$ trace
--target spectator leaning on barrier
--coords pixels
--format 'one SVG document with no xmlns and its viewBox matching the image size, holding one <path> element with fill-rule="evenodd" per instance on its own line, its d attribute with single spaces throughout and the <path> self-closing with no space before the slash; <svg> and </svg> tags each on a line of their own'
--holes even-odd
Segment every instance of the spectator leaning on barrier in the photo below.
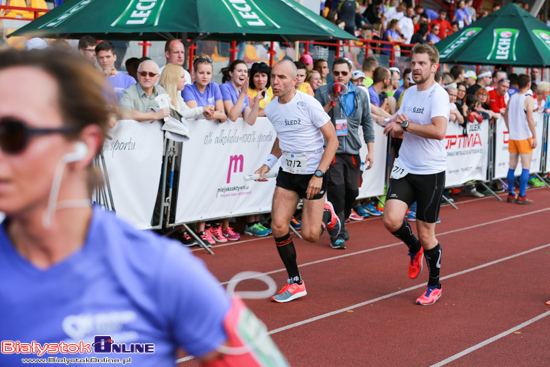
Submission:
<svg viewBox="0 0 550 367">
<path fill-rule="evenodd" d="M 489 92 L 487 92 L 484 88 L 480 88 L 475 94 L 475 95 L 478 99 L 480 102 L 480 107 L 477 111 L 482 113 L 482 116 L 487 119 L 498 119 L 501 115 L 492 111 L 488 103 L 489 101 Z"/>
<path fill-rule="evenodd" d="M 95 49 L 98 43 L 96 38 L 86 35 L 79 39 L 78 48 L 80 54 L 94 64 L 95 64 L 96 60 L 96 51 Z"/>
<path fill-rule="evenodd" d="M 366 169 L 372 168 L 374 160 L 374 138 L 373 121 L 371 116 L 369 99 L 367 93 L 353 85 L 350 81 L 352 74 L 351 66 L 344 58 L 337 58 L 333 66 L 333 77 L 335 82 L 341 83 L 348 87 L 347 93 L 341 96 L 333 108 L 329 95 L 332 90 L 332 85 L 323 86 L 316 92 L 315 99 L 323 105 L 336 129 L 339 145 L 334 159 L 330 167 L 330 172 L 327 190 L 328 196 L 342 224 L 342 229 L 337 237 L 331 237 L 331 247 L 338 249 L 345 249 L 345 242 L 349 237 L 344 225 L 345 220 L 350 216 L 353 206 L 358 195 L 361 178 L 361 165 L 363 161 L 359 154 L 362 145 L 359 133 L 359 126 L 363 127 L 363 137 L 368 149 L 368 153 L 364 160 Z"/>
<path fill-rule="evenodd" d="M 166 65 L 160 68 L 160 72 L 161 74 L 165 66 L 169 64 L 174 64 L 179 65 L 183 67 L 185 60 L 185 48 L 183 44 L 179 39 L 174 39 L 166 41 L 165 45 L 165 49 Z M 186 80 L 186 84 L 192 84 L 192 81 L 190 73 L 184 69 L 185 76 Z"/>
<path fill-rule="evenodd" d="M 206 55 L 201 55 L 193 61 L 193 69 L 195 80 L 193 84 L 186 86 L 183 92 L 183 97 L 189 108 L 194 108 L 209 105 L 213 105 L 215 109 L 214 113 L 206 119 L 210 119 L 219 120 L 222 124 L 228 119 L 224 109 L 223 98 L 218 85 L 212 81 L 213 67 L 211 59 Z M 227 240 L 223 235 L 220 222 L 215 222 L 215 229 L 210 222 L 207 227 L 205 222 L 197 222 L 197 231 L 199 236 L 203 242 L 212 245 L 218 242 L 226 242 Z M 215 231 L 216 237 L 214 236 Z"/>
<path fill-rule="evenodd" d="M 548 113 L 547 109 L 548 101 L 548 97 L 550 94 L 550 84 L 547 82 L 539 82 L 539 83 L 536 88 L 536 93 L 535 106 L 534 111 L 543 112 Z"/>
<path fill-rule="evenodd" d="M 252 65 L 249 75 L 249 81 L 248 96 L 249 100 L 253 100 L 260 91 L 265 90 L 266 92 L 262 99 L 260 101 L 258 115 L 260 117 L 265 117 L 265 109 L 267 105 L 273 98 L 273 93 L 270 82 L 270 78 L 271 68 L 264 62 L 258 62 L 253 64 Z M 317 71 L 317 75 L 320 77 L 319 73 Z"/>
<path fill-rule="evenodd" d="M 22 343 L 46 343 L 51 346 L 67 343 L 91 344 L 96 336 L 109 335 L 116 342 L 151 343 L 155 353 L 132 353 L 132 362 L 139 366 L 174 366 L 178 347 L 196 357 L 200 365 L 229 365 L 231 357 L 217 351 L 237 329 L 224 323 L 230 312 L 237 310 L 217 280 L 209 273 L 204 264 L 179 244 L 146 231 L 140 231 L 113 214 L 91 204 L 90 199 L 94 188 L 100 180 L 92 168 L 93 158 L 102 148 L 107 131 L 108 116 L 115 107 L 105 100 L 106 83 L 100 72 L 77 56 L 41 51 L 26 52 L 8 50 L 0 54 L 0 121 L 2 132 L 0 162 L 3 181 L 0 197 L 0 211 L 7 215 L 0 227 L 0 274 L 5 280 L 0 287 L 0 340 L 16 340 Z M 1 354 L 2 366 L 20 366 L 22 354 Z M 70 354 L 80 358 L 104 356 L 99 348 L 91 347 L 99 353 Z M 67 355 L 56 353 L 48 356 L 62 359 Z M 56 196 L 56 181 L 60 190 Z"/>
<path fill-rule="evenodd" d="M 505 111 L 507 104 L 505 99 L 509 86 L 509 79 L 501 79 L 498 83 L 497 88 L 489 91 L 489 106 L 493 112 L 503 114 Z"/>
<path fill-rule="evenodd" d="M 155 98 L 160 95 L 168 93 L 161 86 L 155 85 L 160 78 L 158 64 L 152 60 L 147 60 L 139 64 L 138 71 L 138 83 L 129 87 L 123 92 L 119 102 L 120 106 L 122 119 L 127 119 L 139 121 L 151 121 L 165 119 L 170 113 L 170 108 L 163 108 L 155 112 L 152 108 L 159 108 L 158 104 Z"/>
<path fill-rule="evenodd" d="M 461 125 L 465 124 L 464 123 L 464 118 L 462 114 L 458 109 L 456 104 L 457 96 L 457 87 L 455 83 L 452 83 L 445 86 L 444 88 L 447 92 L 449 96 L 450 108 L 450 113 L 449 122 L 455 122 Z"/>
<path fill-rule="evenodd" d="M 112 88 L 117 98 L 117 102 L 119 101 L 123 92 L 129 87 L 136 84 L 136 80 L 132 77 L 126 74 L 117 71 L 115 64 L 117 58 L 114 52 L 115 48 L 111 42 L 107 41 L 102 41 L 97 45 L 95 50 L 98 64 L 99 64 L 103 71 L 106 79 Z"/>
<path fill-rule="evenodd" d="M 509 191 L 507 202 L 522 204 L 533 204 L 533 201 L 525 197 L 525 194 L 529 177 L 529 171 L 532 158 L 533 149 L 537 147 L 537 138 L 533 113 L 534 105 L 534 100 L 529 92 L 531 82 L 528 74 L 519 74 L 518 80 L 519 91 L 510 99 L 510 103 L 505 109 L 503 116 L 509 133 L 509 143 L 508 150 L 510 154 L 510 159 L 507 180 Z M 519 195 L 517 197 L 514 190 L 515 172 L 519 160 L 521 160 L 522 171 L 519 179 L 520 189 Z M 500 84 L 507 84 L 503 79 Z"/>
<path fill-rule="evenodd" d="M 485 88 L 491 84 L 492 77 L 489 69 L 481 69 L 479 75 L 477 75 L 476 84 L 475 84 L 471 86 L 467 89 L 467 94 L 474 94 L 481 88 L 485 89 Z"/>
</svg>

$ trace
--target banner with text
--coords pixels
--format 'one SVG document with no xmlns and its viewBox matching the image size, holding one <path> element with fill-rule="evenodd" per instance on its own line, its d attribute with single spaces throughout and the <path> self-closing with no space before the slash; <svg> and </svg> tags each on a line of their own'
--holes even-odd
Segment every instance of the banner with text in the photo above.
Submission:
<svg viewBox="0 0 550 367">
<path fill-rule="evenodd" d="M 508 147 L 509 135 L 503 118 L 501 116 L 496 123 L 495 148 L 495 165 L 494 178 L 503 178 L 507 177 L 509 166 L 509 156 Z M 534 113 L 535 128 L 537 139 L 537 147 L 533 151 L 532 159 L 530 167 L 530 173 L 541 172 L 541 163 L 543 139 L 542 140 L 543 126 L 543 114 L 538 112 Z M 515 171 L 516 176 L 520 176 L 522 168 L 520 160 Z"/>
<path fill-rule="evenodd" d="M 253 126 L 246 124 L 240 117 L 235 123 L 229 120 L 222 124 L 215 120 L 196 120 L 189 123 L 191 139 L 183 144 L 180 183 L 177 202 L 176 223 L 182 223 L 248 214 L 270 212 L 275 183 L 275 179 L 270 179 L 266 182 L 245 181 L 243 176 L 253 174 L 263 163 L 271 151 L 276 135 L 272 125 L 267 118 L 258 118 Z M 278 172 L 279 163 L 271 169 Z"/>
<path fill-rule="evenodd" d="M 159 121 L 149 122 L 139 122 L 131 120 L 121 120 L 109 132 L 111 139 L 106 140 L 103 148 L 103 152 L 114 203 L 114 207 L 118 216 L 130 222 L 140 229 L 146 229 L 151 227 L 151 221 L 160 181 L 162 165 L 162 155 L 164 135 Z"/>
<path fill-rule="evenodd" d="M 388 145 L 388 139 L 383 132 L 384 128 L 375 123 L 374 126 L 375 139 L 374 148 L 374 163 L 372 168 L 367 171 L 366 162 L 362 177 L 362 184 L 359 190 L 359 194 L 358 199 L 385 195 L 385 176 L 387 159 Z M 363 141 L 360 152 L 360 156 L 363 162 L 367 156 L 368 150 L 366 145 Z M 363 134 L 361 126 L 358 133 L 362 142 L 363 140 Z"/>
<path fill-rule="evenodd" d="M 460 185 L 472 180 L 487 180 L 489 129 L 488 120 L 484 120 L 481 124 L 475 123 L 467 123 L 467 136 L 463 136 L 463 128 L 458 123 L 452 122 L 448 123 L 445 139 L 447 158 L 446 187 L 450 187 Z"/>
</svg>

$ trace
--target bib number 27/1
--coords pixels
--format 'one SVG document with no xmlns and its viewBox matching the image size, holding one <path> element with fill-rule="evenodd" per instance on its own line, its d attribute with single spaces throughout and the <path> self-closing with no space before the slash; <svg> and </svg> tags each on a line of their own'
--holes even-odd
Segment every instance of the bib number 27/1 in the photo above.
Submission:
<svg viewBox="0 0 550 367">
<path fill-rule="evenodd" d="M 401 166 L 398 159 L 395 159 L 394 163 L 390 176 L 391 179 L 400 179 L 404 177 L 408 174 L 408 171 L 406 169 Z"/>
<path fill-rule="evenodd" d="M 283 153 L 283 171 L 294 174 L 307 174 L 307 159 L 305 154 L 295 153 Z"/>
</svg>

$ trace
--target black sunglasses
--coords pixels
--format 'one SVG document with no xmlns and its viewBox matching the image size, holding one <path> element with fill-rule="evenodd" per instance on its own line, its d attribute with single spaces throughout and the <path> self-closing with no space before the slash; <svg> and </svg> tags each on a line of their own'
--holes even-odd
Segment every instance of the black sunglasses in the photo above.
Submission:
<svg viewBox="0 0 550 367">
<path fill-rule="evenodd" d="M 22 152 L 26 147 L 28 143 L 33 136 L 59 133 L 60 134 L 68 134 L 77 132 L 77 128 L 71 128 L 66 126 L 58 128 L 31 128 L 20 120 L 13 117 L 5 117 L 0 119 L 0 148 L 6 153 L 14 154 Z"/>
<path fill-rule="evenodd" d="M 149 72 L 141 71 L 137 73 L 143 77 L 146 77 L 147 75 L 151 78 L 153 78 L 159 74 L 157 73 Z"/>
<path fill-rule="evenodd" d="M 346 71 L 333 71 L 333 74 L 336 76 L 340 75 L 345 76 L 346 76 L 350 73 Z"/>
</svg>

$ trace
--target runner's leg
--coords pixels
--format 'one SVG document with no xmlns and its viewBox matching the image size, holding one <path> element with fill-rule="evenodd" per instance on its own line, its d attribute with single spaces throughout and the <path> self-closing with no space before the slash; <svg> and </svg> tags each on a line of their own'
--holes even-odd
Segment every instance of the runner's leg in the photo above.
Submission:
<svg viewBox="0 0 550 367">
<path fill-rule="evenodd" d="M 318 241 L 320 236 L 322 232 L 322 224 L 323 219 L 324 207 L 326 195 L 323 195 L 323 197 L 318 199 L 312 200 L 303 199 L 302 220 L 302 230 L 301 232 L 303 239 L 309 242 L 314 242 Z"/>
</svg>

